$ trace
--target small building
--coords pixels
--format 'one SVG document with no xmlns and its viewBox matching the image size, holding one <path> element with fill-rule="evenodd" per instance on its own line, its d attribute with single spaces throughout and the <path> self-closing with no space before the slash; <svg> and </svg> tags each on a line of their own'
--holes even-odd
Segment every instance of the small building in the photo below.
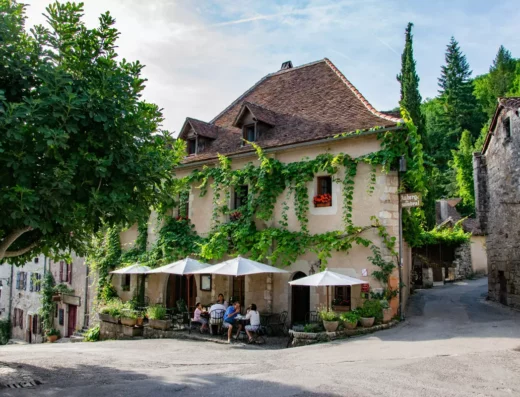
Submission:
<svg viewBox="0 0 520 397">
<path fill-rule="evenodd" d="M 89 285 L 88 270 L 83 258 L 73 255 L 70 262 L 62 260 L 54 261 L 41 255 L 21 266 L 17 266 L 5 264 L 0 265 L 0 319 L 7 319 L 11 313 L 11 337 L 31 343 L 40 343 L 44 341 L 44 333 L 40 311 L 41 305 L 41 294 L 43 287 L 44 276 L 48 272 L 52 273 L 56 284 L 61 284 L 68 289 L 68 293 L 56 294 L 54 298 L 55 304 L 54 313 L 54 328 L 59 330 L 62 337 L 69 337 L 77 330 L 88 327 L 91 313 L 92 301 Z"/>
<path fill-rule="evenodd" d="M 231 160 L 231 170 L 258 167 L 260 160 L 251 142 L 261 147 L 265 155 L 286 165 L 315 159 L 320 155 L 346 155 L 356 159 L 381 150 L 380 132 L 407 133 L 399 117 L 377 111 L 329 59 L 319 61 L 296 67 L 286 61 L 280 70 L 267 75 L 245 92 L 209 122 L 187 117 L 178 137 L 187 142 L 187 152 L 183 164 L 176 169 L 176 177 L 183 178 L 197 170 L 219 166 L 219 154 Z M 260 311 L 277 312 L 287 311 L 291 322 L 304 322 L 307 313 L 327 304 L 325 288 L 290 287 L 288 282 L 319 271 L 321 265 L 316 254 L 309 249 L 286 268 L 287 274 L 256 275 L 237 278 L 221 276 L 210 278 L 155 274 L 146 276 L 146 297 L 150 304 L 161 303 L 171 308 L 180 297 L 187 302 L 187 290 L 191 293 L 190 302 L 201 301 L 204 305 L 215 301 L 220 292 L 228 299 L 234 297 L 249 304 L 255 303 Z M 397 239 L 394 251 L 398 251 L 399 222 L 398 171 L 383 172 L 382 167 L 359 161 L 353 182 L 351 218 L 353 225 L 368 228 L 361 234 L 381 249 L 383 259 L 397 263 L 397 259 L 386 247 L 376 229 L 371 227 L 374 217 L 385 227 L 389 237 Z M 307 226 L 310 235 L 345 230 L 344 210 L 351 205 L 344 202 L 344 189 L 345 167 L 340 167 L 336 175 L 320 170 L 304 187 L 308 197 Z M 233 212 L 245 207 L 252 188 L 246 184 L 229 187 L 229 191 L 215 191 L 209 182 L 207 191 L 203 194 L 199 183 L 190 184 L 187 205 L 173 210 L 172 216 L 187 216 L 199 236 L 206 236 L 211 232 L 215 205 L 224 205 L 230 213 L 226 216 L 218 215 L 220 224 L 232 222 L 242 214 Z M 333 251 L 326 265 L 330 270 L 364 280 L 375 292 L 384 288 L 371 275 L 376 268 L 368 258 L 373 255 L 369 247 L 355 244 L 347 251 Z M 292 232 L 301 232 L 301 226 L 292 196 L 294 192 L 288 187 L 277 197 L 270 220 L 253 218 L 256 230 L 281 227 Z M 362 286 L 350 286 L 331 289 L 331 298 L 346 302 L 354 309 L 362 303 Z M 116 275 L 112 281 L 122 299 L 131 299 L 137 284 L 137 276 Z M 402 277 L 404 286 L 401 299 L 406 302 L 410 284 L 411 249 L 404 243 Z M 122 247 L 130 247 L 137 237 L 136 226 L 121 234 Z M 390 278 L 392 289 L 398 289 L 399 275 L 397 266 Z M 393 298 L 390 306 L 397 312 L 398 298 Z M 153 244 L 153 233 L 149 233 L 149 243 Z"/>
<path fill-rule="evenodd" d="M 520 155 L 520 97 L 512 98 L 499 98 L 497 107 L 488 131 L 482 151 L 474 154 L 474 171 L 475 193 L 478 226 L 486 235 L 486 242 L 488 266 L 488 295 L 491 299 L 520 309 Z"/>
</svg>

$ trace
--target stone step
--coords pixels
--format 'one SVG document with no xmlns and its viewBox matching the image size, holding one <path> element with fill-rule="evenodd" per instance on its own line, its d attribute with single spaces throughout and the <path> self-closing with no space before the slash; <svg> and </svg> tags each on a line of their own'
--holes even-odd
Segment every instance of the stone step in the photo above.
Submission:
<svg viewBox="0 0 520 397">
<path fill-rule="evenodd" d="M 81 336 L 74 335 L 69 338 L 71 343 L 82 342 L 84 341 L 84 337 L 82 336 Z"/>
</svg>

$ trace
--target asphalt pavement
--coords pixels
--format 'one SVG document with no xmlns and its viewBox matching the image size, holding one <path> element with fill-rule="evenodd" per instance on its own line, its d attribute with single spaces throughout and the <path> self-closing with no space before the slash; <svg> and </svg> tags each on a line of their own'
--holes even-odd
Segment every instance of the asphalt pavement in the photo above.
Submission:
<svg viewBox="0 0 520 397">
<path fill-rule="evenodd" d="M 419 291 L 410 298 L 406 321 L 394 328 L 366 336 L 330 343 L 290 349 L 268 350 L 242 344 L 224 345 L 214 343 L 165 339 L 151 340 L 29 345 L 11 345 L 0 347 L 0 384 L 13 380 L 42 382 L 38 386 L 16 389 L 0 388 L 0 396 L 65 396 L 69 397 L 126 396 L 260 396 L 264 397 L 301 396 L 520 396 L 520 313 L 485 300 L 486 278 Z"/>
</svg>

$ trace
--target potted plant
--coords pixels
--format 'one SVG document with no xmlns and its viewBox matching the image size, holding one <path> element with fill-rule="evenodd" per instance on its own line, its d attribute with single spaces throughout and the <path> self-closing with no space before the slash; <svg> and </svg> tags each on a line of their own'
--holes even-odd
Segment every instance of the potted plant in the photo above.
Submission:
<svg viewBox="0 0 520 397">
<path fill-rule="evenodd" d="M 161 305 L 157 305 L 148 307 L 147 312 L 147 316 L 149 320 L 149 323 L 152 328 L 162 330 L 166 330 L 170 328 L 171 322 L 168 320 L 166 320 L 166 308 Z"/>
<path fill-rule="evenodd" d="M 315 207 L 327 207 L 331 206 L 332 201 L 332 197 L 330 194 L 326 193 L 325 194 L 321 194 L 316 196 L 313 198 L 313 202 Z"/>
<path fill-rule="evenodd" d="M 138 311 L 137 313 L 136 311 L 137 317 L 136 322 L 136 326 L 140 327 L 143 326 L 144 320 L 144 315 L 142 311 Z"/>
<path fill-rule="evenodd" d="M 363 306 L 360 310 L 360 322 L 363 327 L 372 327 L 376 319 L 381 319 L 382 313 L 381 305 L 379 300 L 366 300 Z"/>
<path fill-rule="evenodd" d="M 355 310 L 353 311 L 346 312 L 341 314 L 340 318 L 343 322 L 346 328 L 350 330 L 352 330 L 356 328 L 360 317 L 359 313 Z"/>
<path fill-rule="evenodd" d="M 109 300 L 100 310 L 99 315 L 100 320 L 103 321 L 117 324 L 120 323 L 120 319 L 121 313 L 124 307 L 121 301 L 117 299 Z"/>
<path fill-rule="evenodd" d="M 393 315 L 393 311 L 390 306 L 388 300 L 384 299 L 380 301 L 380 303 L 382 310 L 382 322 L 385 323 L 389 323 L 392 319 Z"/>
<path fill-rule="evenodd" d="M 337 315 L 335 312 L 327 310 L 328 309 L 322 309 L 324 310 L 320 310 L 319 314 L 321 319 L 322 319 L 323 325 L 326 331 L 329 332 L 335 332 L 337 329 L 339 325 L 339 320 Z"/>
<path fill-rule="evenodd" d="M 125 310 L 121 315 L 121 324 L 132 327 L 136 325 L 138 316 L 137 313 L 132 310 Z"/>
<path fill-rule="evenodd" d="M 50 343 L 54 343 L 60 336 L 60 331 L 56 329 L 52 328 L 47 333 L 47 338 Z"/>
</svg>

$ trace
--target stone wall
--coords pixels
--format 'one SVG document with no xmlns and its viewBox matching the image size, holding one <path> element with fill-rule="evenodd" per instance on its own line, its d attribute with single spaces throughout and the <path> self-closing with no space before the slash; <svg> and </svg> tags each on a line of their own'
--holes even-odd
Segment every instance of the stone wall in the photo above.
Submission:
<svg viewBox="0 0 520 397">
<path fill-rule="evenodd" d="M 477 184 L 477 212 L 483 228 L 487 234 L 486 243 L 488 262 L 488 286 L 490 299 L 509 305 L 520 308 L 520 165 L 520 120 L 517 111 L 504 109 L 499 115 L 497 123 L 489 142 L 482 156 L 475 156 L 475 172 Z M 505 118 L 509 118 L 511 127 L 508 132 L 504 126 Z"/>
<path fill-rule="evenodd" d="M 457 280 L 468 278 L 473 273 L 471 253 L 471 243 L 469 242 L 458 246 L 455 251 L 455 260 L 453 261 L 454 273 L 454 279 Z"/>
</svg>

